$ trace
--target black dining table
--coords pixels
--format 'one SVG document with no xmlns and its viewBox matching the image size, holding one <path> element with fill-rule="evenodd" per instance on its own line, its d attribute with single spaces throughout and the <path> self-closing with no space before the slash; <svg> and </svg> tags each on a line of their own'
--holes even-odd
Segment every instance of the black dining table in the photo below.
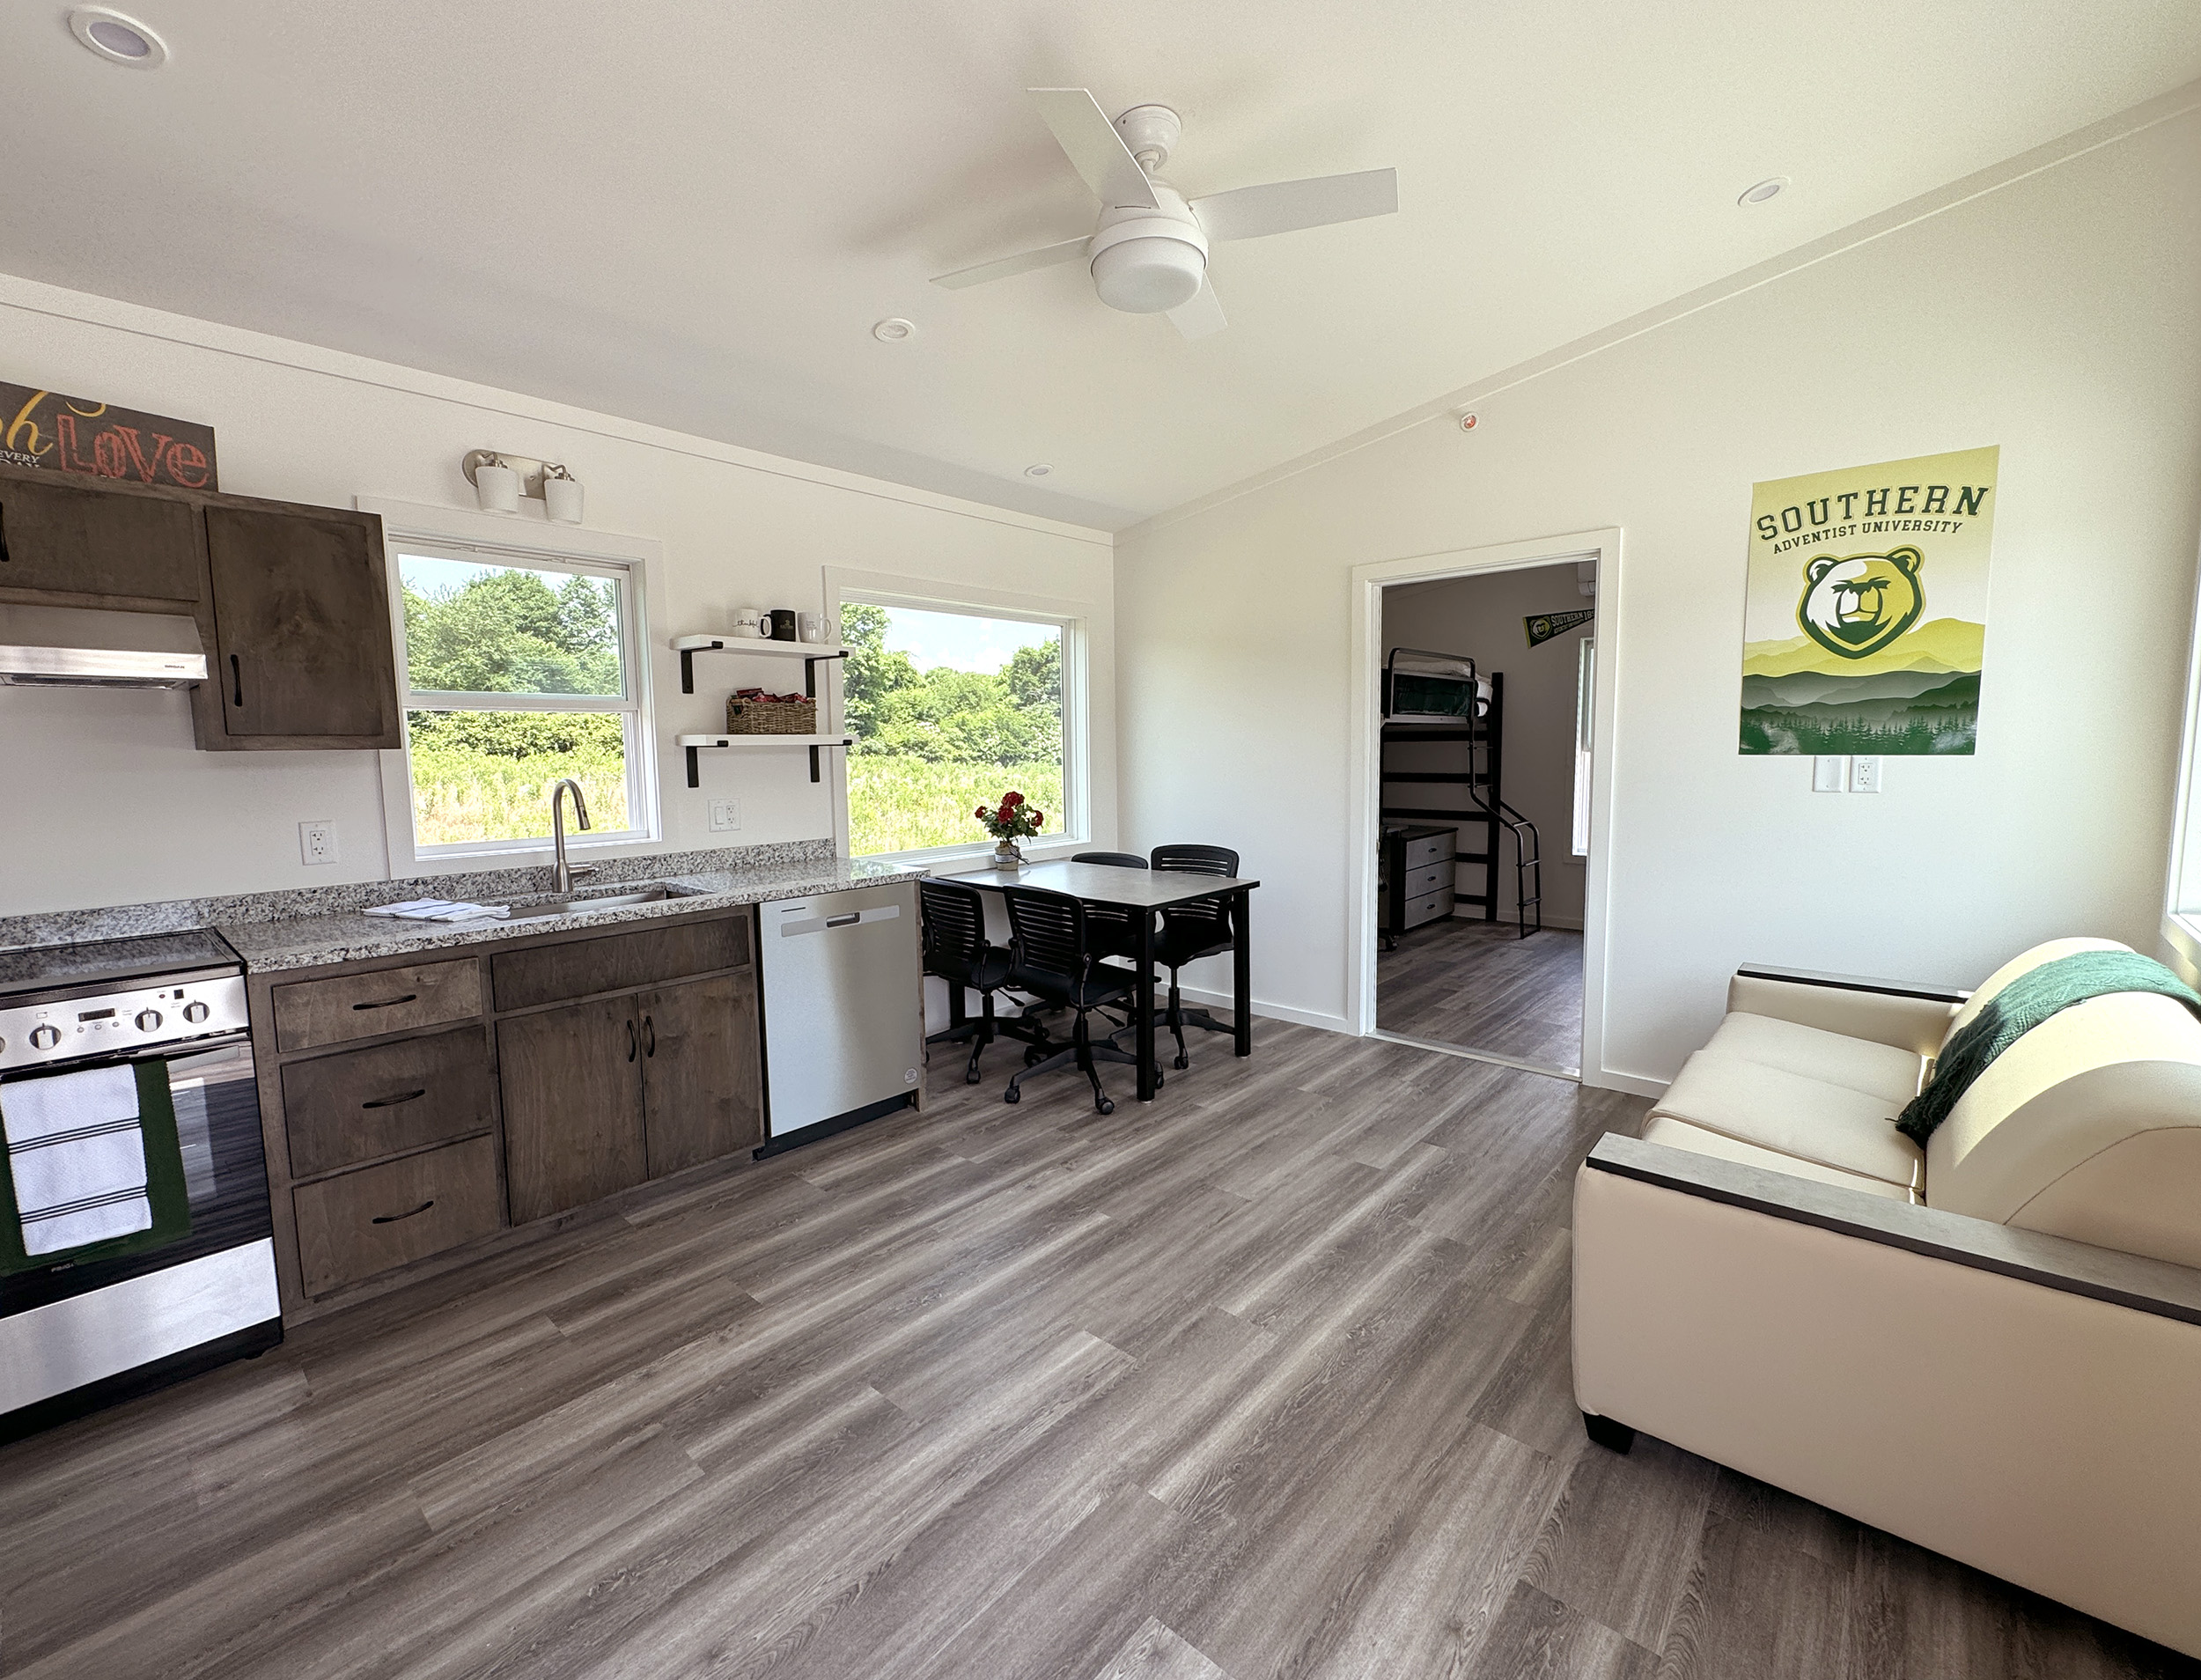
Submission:
<svg viewBox="0 0 2201 1680">
<path fill-rule="evenodd" d="M 988 868 L 937 877 L 986 890 L 1017 885 L 1064 893 L 1086 903 L 1128 910 L 1139 931 L 1135 1019 L 1137 1098 L 1152 1102 L 1161 1082 L 1155 1046 L 1155 939 L 1157 914 L 1173 905 L 1226 896 L 1233 900 L 1234 1050 L 1239 1057 L 1251 1054 L 1249 944 L 1250 895 L 1259 881 L 1169 870 L 1152 870 L 1065 861 L 1034 863 L 1014 872 Z"/>
</svg>

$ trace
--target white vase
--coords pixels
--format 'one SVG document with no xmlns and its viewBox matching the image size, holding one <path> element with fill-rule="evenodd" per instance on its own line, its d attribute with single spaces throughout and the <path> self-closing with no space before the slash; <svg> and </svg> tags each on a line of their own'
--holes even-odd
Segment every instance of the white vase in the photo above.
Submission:
<svg viewBox="0 0 2201 1680">
<path fill-rule="evenodd" d="M 1011 841 L 1004 840 L 998 842 L 992 855 L 992 866 L 998 870 L 1018 871 L 1024 866 L 1024 859 L 1019 848 Z"/>
</svg>

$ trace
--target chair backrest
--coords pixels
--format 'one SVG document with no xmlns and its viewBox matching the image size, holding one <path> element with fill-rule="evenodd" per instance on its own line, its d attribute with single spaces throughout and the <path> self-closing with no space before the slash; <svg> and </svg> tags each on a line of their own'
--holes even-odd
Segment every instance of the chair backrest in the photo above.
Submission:
<svg viewBox="0 0 2201 1680">
<path fill-rule="evenodd" d="M 1091 964 L 1086 909 L 1079 900 L 1070 895 L 1024 886 L 1005 886 L 1001 889 L 1011 925 L 1015 968 L 1019 972 L 1056 976 L 1068 984 L 1083 980 Z"/>
<path fill-rule="evenodd" d="M 2066 1008 L 2023 1034 L 1984 1071 L 1928 1141 L 1925 1197 L 1932 1206 L 2131 1252 L 2201 1267 L 2201 1021 L 2174 998 L 2153 994 L 2116 992 Z M 2035 947 L 1996 973 L 1975 998 L 1984 998 L 2030 968 L 2080 950 L 2125 949 L 2107 939 L 2065 939 Z"/>
<path fill-rule="evenodd" d="M 1137 855 L 1124 852 L 1094 851 L 1073 854 L 1070 860 L 1073 862 L 1129 868 L 1147 869 L 1147 860 Z"/>
<path fill-rule="evenodd" d="M 987 947 L 983 898 L 979 890 L 972 887 L 931 880 L 920 881 L 924 963 L 925 972 L 957 979 L 966 979 Z"/>
<path fill-rule="evenodd" d="M 1161 912 L 1164 929 L 1173 933 L 1218 945 L 1235 938 L 1230 901 L 1218 895 L 1170 906 Z M 1156 846 L 1151 854 L 1152 869 L 1229 878 L 1237 875 L 1240 858 L 1235 851 L 1224 847 L 1190 844 Z"/>
</svg>

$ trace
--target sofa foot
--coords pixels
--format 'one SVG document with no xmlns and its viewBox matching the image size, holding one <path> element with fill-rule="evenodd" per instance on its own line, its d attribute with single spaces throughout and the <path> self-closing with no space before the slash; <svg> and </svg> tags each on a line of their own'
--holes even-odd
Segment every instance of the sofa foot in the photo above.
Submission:
<svg viewBox="0 0 2201 1680">
<path fill-rule="evenodd" d="M 1634 1428 L 1606 1417 L 1583 1412 L 1583 1420 L 1589 1439 L 1595 1444 L 1619 1454 L 1625 1455 L 1631 1450 L 1637 1433 Z"/>
</svg>

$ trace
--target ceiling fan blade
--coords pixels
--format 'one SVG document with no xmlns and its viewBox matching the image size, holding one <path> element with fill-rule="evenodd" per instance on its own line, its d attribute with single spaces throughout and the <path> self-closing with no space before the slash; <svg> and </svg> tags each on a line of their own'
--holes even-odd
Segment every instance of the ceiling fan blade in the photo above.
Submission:
<svg viewBox="0 0 2201 1680">
<path fill-rule="evenodd" d="M 1391 167 L 1372 171 L 1248 187 L 1193 200 L 1190 204 L 1210 241 L 1248 239 L 1394 213 L 1397 210 L 1396 171 Z"/>
<path fill-rule="evenodd" d="M 1145 173 L 1119 133 L 1087 89 L 1039 89 L 1027 90 L 1071 162 L 1104 206 L 1157 207 L 1158 203 Z"/>
<path fill-rule="evenodd" d="M 1084 236 L 934 277 L 931 284 L 946 288 L 961 289 L 1082 258 L 1091 240 Z"/>
<path fill-rule="evenodd" d="M 1227 322 L 1218 299 L 1204 275 L 1200 290 L 1188 302 L 1167 313 L 1167 317 L 1187 340 L 1197 340 L 1224 329 Z"/>
</svg>

